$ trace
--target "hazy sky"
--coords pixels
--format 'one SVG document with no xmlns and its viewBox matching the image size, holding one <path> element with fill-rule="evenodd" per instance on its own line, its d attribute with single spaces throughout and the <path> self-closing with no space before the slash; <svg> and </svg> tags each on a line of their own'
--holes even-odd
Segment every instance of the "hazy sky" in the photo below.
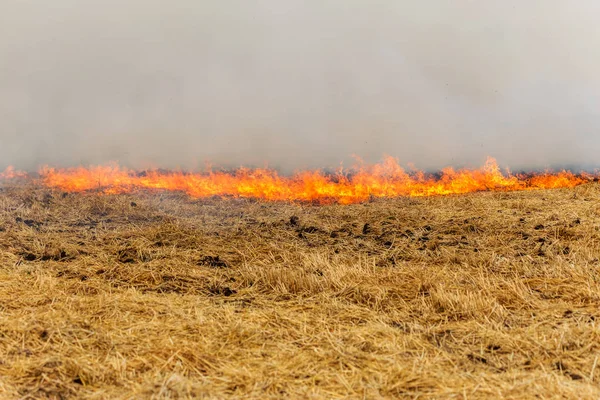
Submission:
<svg viewBox="0 0 600 400">
<path fill-rule="evenodd" d="M 425 1 L 369 0 L 0 0 L 0 168 L 9 164 L 30 169 L 46 163 L 60 166 L 118 161 L 125 165 L 193 168 L 207 161 L 226 166 L 269 164 L 284 169 L 333 166 L 355 154 L 376 162 L 385 153 L 424 168 L 436 168 L 447 165 L 480 165 L 489 154 L 511 168 L 547 166 L 566 163 L 598 165 L 600 114 L 600 1 L 535 0 L 495 1 L 429 0 Z"/>
</svg>

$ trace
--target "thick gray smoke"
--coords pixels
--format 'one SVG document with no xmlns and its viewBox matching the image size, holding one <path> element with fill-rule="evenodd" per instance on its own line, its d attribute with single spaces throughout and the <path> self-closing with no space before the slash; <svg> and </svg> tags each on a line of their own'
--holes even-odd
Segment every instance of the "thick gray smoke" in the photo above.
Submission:
<svg viewBox="0 0 600 400">
<path fill-rule="evenodd" d="M 423 168 L 482 164 L 487 155 L 496 156 L 502 165 L 518 168 L 598 164 L 600 113 L 600 23 L 600 1 L 524 0 L 496 1 L 434 0 L 200 0 L 0 0 L 0 168 L 10 164 L 32 170 L 43 164 L 64 166 L 115 161 L 134 167 L 201 168 L 206 160 L 221 166 L 268 165 L 289 171 L 298 168 L 335 166 L 355 153 L 371 163 L 388 154 Z"/>
</svg>

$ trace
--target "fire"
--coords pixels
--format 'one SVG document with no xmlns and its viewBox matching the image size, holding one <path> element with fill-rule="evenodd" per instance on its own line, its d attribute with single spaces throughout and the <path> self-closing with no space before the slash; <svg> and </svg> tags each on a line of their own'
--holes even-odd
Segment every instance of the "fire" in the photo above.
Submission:
<svg viewBox="0 0 600 400">
<path fill-rule="evenodd" d="M 13 166 L 9 166 L 2 172 L 0 172 L 0 180 L 7 180 L 26 177 L 26 173 L 20 171 L 16 171 Z"/>
<path fill-rule="evenodd" d="M 81 192 L 95 190 L 108 194 L 125 193 L 138 189 L 155 189 L 184 192 L 193 197 L 229 196 L 276 201 L 303 201 L 347 204 L 360 202 L 373 198 L 461 194 L 484 191 L 508 191 L 575 187 L 597 177 L 591 175 L 576 175 L 567 171 L 555 173 L 548 172 L 539 174 L 516 175 L 501 172 L 496 161 L 490 157 L 481 169 L 456 170 L 452 168 L 445 168 L 437 175 L 430 175 L 420 171 L 406 172 L 393 157 L 388 157 L 382 163 L 370 165 L 359 164 L 347 173 L 341 170 L 334 174 L 327 174 L 319 170 L 302 171 L 290 176 L 282 176 L 274 170 L 240 168 L 232 172 L 217 172 L 211 171 L 203 173 L 165 172 L 156 170 L 140 172 L 116 166 L 101 166 L 60 169 L 45 167 L 39 171 L 39 179 L 45 186 L 69 192 Z M 0 177 L 4 179 L 23 175 L 13 169 L 7 169 Z"/>
</svg>

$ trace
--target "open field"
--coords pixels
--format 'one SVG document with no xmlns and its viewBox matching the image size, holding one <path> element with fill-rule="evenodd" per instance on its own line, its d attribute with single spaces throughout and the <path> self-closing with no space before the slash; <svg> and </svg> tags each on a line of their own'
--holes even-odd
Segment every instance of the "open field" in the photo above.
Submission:
<svg viewBox="0 0 600 400">
<path fill-rule="evenodd" d="M 571 189 L 505 193 L 482 193 L 460 196 L 378 200 L 364 204 L 320 206 L 233 199 L 194 200 L 182 194 L 141 192 L 120 195 L 72 194 L 27 185 L 2 188 L 0 192 L 0 398 L 262 398 L 600 398 L 600 185 L 592 183 Z"/>
</svg>

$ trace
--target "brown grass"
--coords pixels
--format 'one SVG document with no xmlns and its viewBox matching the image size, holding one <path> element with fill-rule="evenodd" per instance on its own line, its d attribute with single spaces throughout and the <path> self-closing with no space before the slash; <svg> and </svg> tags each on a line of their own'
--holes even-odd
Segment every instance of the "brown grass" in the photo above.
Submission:
<svg viewBox="0 0 600 400">
<path fill-rule="evenodd" d="M 592 184 L 568 190 L 510 193 L 488 193 L 451 197 L 379 200 L 367 204 L 322 207 L 228 199 L 193 200 L 178 194 L 140 192 L 129 195 L 104 196 L 92 194 L 67 195 L 45 189 L 19 186 L 0 190 L 0 393 L 2 398 L 165 398 L 600 398 L 600 185 Z"/>
</svg>

